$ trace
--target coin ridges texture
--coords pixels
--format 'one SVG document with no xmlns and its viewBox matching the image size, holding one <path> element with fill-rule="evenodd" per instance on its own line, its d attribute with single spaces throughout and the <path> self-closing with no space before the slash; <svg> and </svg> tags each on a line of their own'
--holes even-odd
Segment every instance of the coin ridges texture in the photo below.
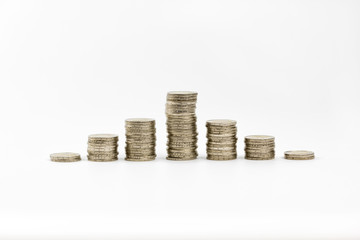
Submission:
<svg viewBox="0 0 360 240">
<path fill-rule="evenodd" d="M 207 149 L 206 147 L 207 153 L 207 160 L 232 160 L 237 158 L 237 132 L 236 121 L 232 120 L 224 119 L 215 119 L 213 120 L 209 120 L 206 122 L 207 132 Z"/>
<path fill-rule="evenodd" d="M 55 162 L 71 162 L 80 161 L 81 159 L 80 154 L 76 153 L 68 152 L 62 152 L 60 153 L 54 153 L 50 155 L 50 159 Z"/>
<path fill-rule="evenodd" d="M 246 136 L 244 140 L 245 144 L 245 159 L 254 160 L 267 160 L 274 159 L 275 155 L 275 137 L 267 135 L 248 135 L 250 136 Z"/>
<path fill-rule="evenodd" d="M 105 162 L 118 160 L 118 135 L 114 134 L 93 134 L 88 136 L 88 149 L 87 147 L 88 156 L 87 156 L 89 161 L 101 162 Z"/>
<path fill-rule="evenodd" d="M 132 161 L 148 161 L 156 159 L 156 149 L 155 151 L 156 143 L 156 135 L 155 120 L 150 118 L 131 118 L 125 120 L 126 138 L 126 144 L 125 151 L 126 155 L 125 160 Z"/>
<path fill-rule="evenodd" d="M 315 158 L 314 152 L 305 150 L 293 150 L 291 151 L 286 151 L 284 154 L 285 159 L 294 160 L 310 160 Z"/>
<path fill-rule="evenodd" d="M 168 141 L 167 144 L 167 160 L 191 160 L 196 159 L 198 155 L 197 150 L 197 141 L 198 137 L 197 128 L 196 121 L 197 123 L 196 113 L 197 93 L 188 91 L 171 91 L 173 92 L 168 92 L 167 97 L 166 108 Z"/>
</svg>

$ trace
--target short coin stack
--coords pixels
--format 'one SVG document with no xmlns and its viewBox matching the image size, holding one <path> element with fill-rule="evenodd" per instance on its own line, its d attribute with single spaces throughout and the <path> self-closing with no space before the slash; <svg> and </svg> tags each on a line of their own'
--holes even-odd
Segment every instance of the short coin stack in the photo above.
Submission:
<svg viewBox="0 0 360 240">
<path fill-rule="evenodd" d="M 80 161 L 81 159 L 80 154 L 76 153 L 68 152 L 62 152 L 60 153 L 54 153 L 50 155 L 51 160 L 55 162 L 71 162 Z"/>
<path fill-rule="evenodd" d="M 105 162 L 118 160 L 118 135 L 112 134 L 94 134 L 88 136 L 88 160 L 92 161 L 101 162 Z"/>
<path fill-rule="evenodd" d="M 236 136 L 237 132 L 236 121 L 232 120 L 219 119 L 217 120 L 210 120 L 206 122 L 207 132 L 207 159 L 212 160 L 232 160 L 237 158 L 237 149 L 236 151 L 237 138 Z"/>
<path fill-rule="evenodd" d="M 314 152 L 305 150 L 296 150 L 292 151 L 286 151 L 284 155 L 285 155 L 285 159 L 294 160 L 310 160 L 315 158 Z"/>
<path fill-rule="evenodd" d="M 275 155 L 275 139 L 273 136 L 263 135 L 251 135 L 245 137 L 245 159 L 254 160 L 267 160 L 274 159 Z"/>
<path fill-rule="evenodd" d="M 126 136 L 126 145 L 125 149 L 126 153 L 126 157 L 125 160 L 134 161 L 145 161 L 154 160 L 156 157 L 156 153 L 155 149 L 156 143 L 156 137 L 155 120 L 147 118 L 133 118 L 125 120 Z"/>
<path fill-rule="evenodd" d="M 167 158 L 169 160 L 191 160 L 196 159 L 198 155 L 197 150 L 197 128 L 196 124 L 197 118 L 195 112 L 196 108 L 197 96 L 197 92 L 179 91 L 174 91 L 167 94 L 166 112 L 167 120 L 167 129 L 168 133 L 167 152 L 168 153 Z"/>
</svg>

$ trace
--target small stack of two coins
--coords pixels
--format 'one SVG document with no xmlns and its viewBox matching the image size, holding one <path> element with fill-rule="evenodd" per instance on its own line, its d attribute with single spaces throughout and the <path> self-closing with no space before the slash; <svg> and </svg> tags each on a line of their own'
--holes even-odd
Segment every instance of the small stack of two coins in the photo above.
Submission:
<svg viewBox="0 0 360 240">
<path fill-rule="evenodd" d="M 195 114 L 197 98 L 197 92 L 179 91 L 174 92 L 169 92 L 167 95 L 166 111 L 167 121 L 167 133 L 168 131 L 167 154 L 168 152 L 167 159 L 170 160 L 191 160 L 196 159 L 198 155 L 197 150 L 197 128 L 196 123 L 197 119 Z"/>
<path fill-rule="evenodd" d="M 125 120 L 126 136 L 126 145 L 125 149 L 126 153 L 126 156 L 125 160 L 134 161 L 145 161 L 154 160 L 156 157 L 156 152 L 155 148 L 156 144 L 156 137 L 155 120 L 147 118 L 133 118 Z"/>
<path fill-rule="evenodd" d="M 274 159 L 275 155 L 275 139 L 273 136 L 263 135 L 251 135 L 245 137 L 245 159 L 254 160 L 267 160 Z"/>
<path fill-rule="evenodd" d="M 88 136 L 88 160 L 93 161 L 102 162 L 113 161 L 118 160 L 118 135 L 112 134 L 94 134 Z"/>
<path fill-rule="evenodd" d="M 207 159 L 212 160 L 232 160 L 237 158 L 237 152 L 236 148 L 237 140 L 237 135 L 236 137 L 237 132 L 236 121 L 230 120 L 218 119 L 220 120 L 210 120 L 206 122 L 207 132 Z"/>
<path fill-rule="evenodd" d="M 55 162 L 74 162 L 82 160 L 80 154 L 76 153 L 68 152 L 63 152 L 59 153 L 54 153 L 50 155 L 51 160 Z"/>
<path fill-rule="evenodd" d="M 285 159 L 294 160 L 310 160 L 315 158 L 314 152 L 305 150 L 295 150 L 291 151 L 287 151 L 284 153 L 285 157 Z"/>
</svg>

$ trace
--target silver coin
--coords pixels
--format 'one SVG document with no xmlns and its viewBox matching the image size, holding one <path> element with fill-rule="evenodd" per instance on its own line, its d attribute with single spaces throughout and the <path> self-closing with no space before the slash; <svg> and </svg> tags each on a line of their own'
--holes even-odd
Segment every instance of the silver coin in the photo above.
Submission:
<svg viewBox="0 0 360 240">
<path fill-rule="evenodd" d="M 217 161 L 226 160 L 233 160 L 237 159 L 237 155 L 233 155 L 221 156 L 215 156 L 207 155 L 206 159 L 207 158 L 209 160 L 219 160 Z"/>
<path fill-rule="evenodd" d="M 208 125 L 215 126 L 215 125 L 222 126 L 232 125 L 236 125 L 237 122 L 235 120 L 223 119 L 212 119 L 214 120 L 209 120 L 205 123 Z"/>
<path fill-rule="evenodd" d="M 271 143 L 254 143 L 256 144 L 250 143 L 245 143 L 246 147 L 253 148 L 264 148 L 264 147 L 266 148 L 275 147 L 275 143 L 273 142 Z"/>
<path fill-rule="evenodd" d="M 131 123 L 154 123 L 155 121 L 155 119 L 149 118 L 129 118 L 125 120 L 126 122 Z"/>
<path fill-rule="evenodd" d="M 71 152 L 59 152 L 61 153 L 56 153 L 50 154 L 50 157 L 51 161 L 58 162 L 71 162 L 80 161 L 81 159 L 81 158 L 80 154 Z"/>
<path fill-rule="evenodd" d="M 268 135 L 250 135 L 245 137 L 245 141 L 250 141 L 248 142 L 255 141 L 253 142 L 269 141 L 273 141 L 276 139 L 272 136 Z"/>
<path fill-rule="evenodd" d="M 117 157 L 111 158 L 98 158 L 90 156 L 88 156 L 88 160 L 90 161 L 99 162 L 109 162 L 118 160 L 118 159 Z"/>
<path fill-rule="evenodd" d="M 305 150 L 294 150 L 290 151 L 286 151 L 284 154 L 286 159 L 295 160 L 307 160 L 314 159 L 315 157 L 314 152 Z"/>
<path fill-rule="evenodd" d="M 167 156 L 166 159 L 169 160 L 180 161 L 193 160 L 197 159 L 197 154 L 196 156 L 194 155 L 195 156 L 191 156 L 179 157 Z"/>
<path fill-rule="evenodd" d="M 110 146 L 104 145 L 106 146 L 98 146 L 88 145 L 88 148 L 87 149 L 91 151 L 116 151 L 118 147 L 118 145 Z"/>
<path fill-rule="evenodd" d="M 88 138 L 93 139 L 102 140 L 117 139 L 118 137 L 118 135 L 114 134 L 91 134 L 93 135 L 89 135 Z"/>
<path fill-rule="evenodd" d="M 125 160 L 130 161 L 137 161 L 141 162 L 142 161 L 151 161 L 156 159 L 156 156 L 152 156 L 154 157 L 126 157 Z"/>
<path fill-rule="evenodd" d="M 270 160 L 274 159 L 274 156 L 270 157 L 264 157 L 266 158 L 259 157 L 255 157 L 245 156 L 245 159 L 250 160 Z"/>
</svg>

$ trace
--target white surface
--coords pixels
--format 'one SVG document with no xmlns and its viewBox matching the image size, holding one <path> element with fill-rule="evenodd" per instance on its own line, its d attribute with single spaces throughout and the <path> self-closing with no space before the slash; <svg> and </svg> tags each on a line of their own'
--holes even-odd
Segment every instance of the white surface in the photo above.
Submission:
<svg viewBox="0 0 360 240">
<path fill-rule="evenodd" d="M 0 1 L 0 96 L 2 115 L 1 119 L 0 204 L 0 238 L 29 239 L 120 239 L 237 239 L 241 238 L 280 239 L 332 239 L 360 238 L 360 164 L 359 153 L 360 5 L 359 1 L 60 1 Z M 85 160 L 87 135 L 93 133 L 119 133 L 120 157 L 124 158 L 124 120 L 131 117 L 151 117 L 157 120 L 158 160 L 144 163 L 120 161 L 109 163 L 95 163 Z M 165 105 L 166 92 L 172 90 L 198 90 L 199 160 L 176 162 L 164 160 L 166 150 Z M 230 118 L 238 121 L 239 160 L 221 162 L 205 160 L 205 121 L 214 118 Z M 277 159 L 270 161 L 249 161 L 243 159 L 243 137 L 249 134 L 270 134 L 276 136 Z M 61 151 L 81 152 L 84 160 L 77 163 L 62 164 L 49 162 L 49 154 Z M 282 159 L 283 151 L 293 149 L 312 149 L 318 157 L 312 161 L 291 161 Z"/>
</svg>

